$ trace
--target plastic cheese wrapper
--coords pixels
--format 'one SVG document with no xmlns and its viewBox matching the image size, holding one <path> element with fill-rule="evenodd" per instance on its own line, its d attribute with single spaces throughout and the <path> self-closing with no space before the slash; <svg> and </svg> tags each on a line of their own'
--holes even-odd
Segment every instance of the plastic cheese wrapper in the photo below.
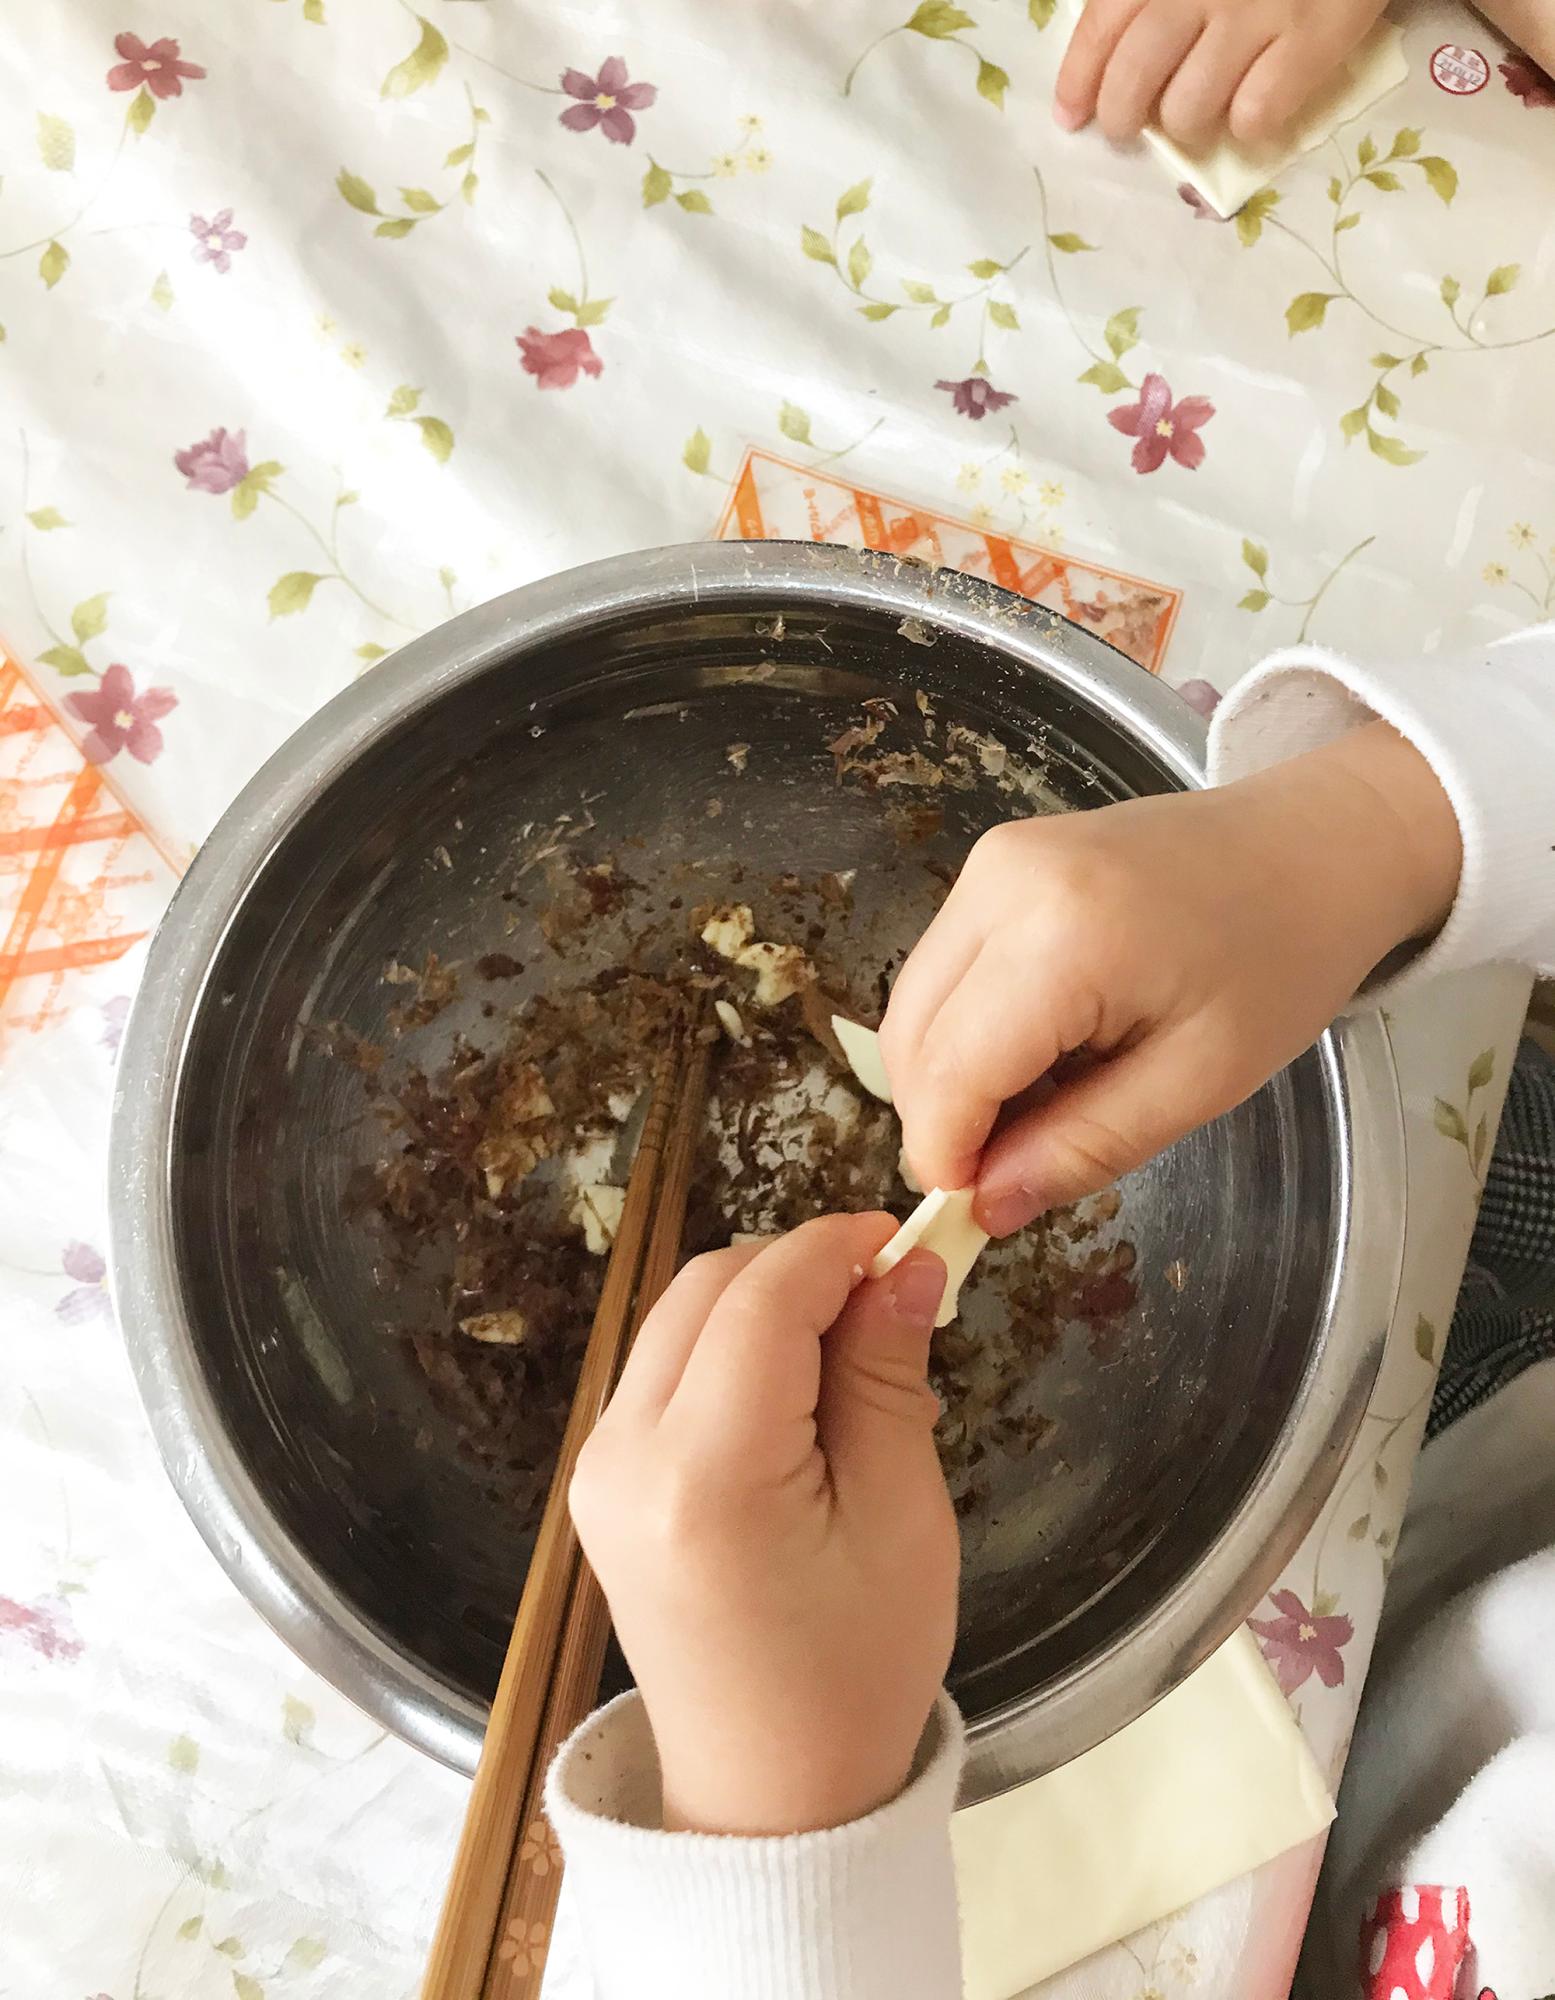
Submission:
<svg viewBox="0 0 1555 2000">
<path fill-rule="evenodd" d="M 1181 1685 L 1111 1739 L 1042 1778 L 954 1815 L 952 1831 L 962 1930 L 965 2000 L 1005 2000 L 1324 1831 L 1335 1809 L 1318 1768 L 1252 1635 L 1243 1627 Z"/>
<path fill-rule="evenodd" d="M 1223 219 L 1232 216 L 1256 193 L 1333 134 L 1338 127 L 1361 115 L 1408 76 L 1400 29 L 1385 20 L 1378 23 L 1353 52 L 1337 76 L 1307 106 L 1290 129 L 1277 140 L 1241 147 L 1226 136 L 1204 149 L 1191 152 L 1179 146 L 1154 126 L 1147 127 L 1143 137 L 1177 182 L 1191 186 Z M 1063 0 L 1071 31 L 1082 10 L 1080 0 Z"/>
</svg>

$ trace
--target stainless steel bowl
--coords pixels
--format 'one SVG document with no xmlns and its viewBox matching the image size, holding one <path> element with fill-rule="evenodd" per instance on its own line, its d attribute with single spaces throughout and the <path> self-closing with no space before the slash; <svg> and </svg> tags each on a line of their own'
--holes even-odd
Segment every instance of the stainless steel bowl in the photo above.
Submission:
<svg viewBox="0 0 1555 2000">
<path fill-rule="evenodd" d="M 604 851 L 636 839 L 635 874 L 697 858 L 715 878 L 754 858 L 770 871 L 859 868 L 873 956 L 910 943 L 933 900 L 922 852 L 894 839 L 877 798 L 837 784 L 825 743 L 877 695 L 910 707 L 914 692 L 1040 769 L 1043 804 L 1073 808 L 1202 782 L 1202 725 L 1174 694 L 1089 635 L 976 579 L 827 546 L 730 544 L 663 550 L 605 562 L 516 591 L 416 641 L 337 698 L 272 759 L 224 818 L 188 873 L 154 945 L 120 1067 L 112 1160 L 115 1293 L 153 1430 L 184 1503 L 232 1579 L 303 1657 L 387 1726 L 456 1767 L 472 1770 L 526 1556 L 396 1339 L 408 1301 L 382 1284 L 369 1233 L 342 1222 L 346 1180 L 374 1142 L 356 1081 L 306 1031 L 332 1019 L 380 1033 L 392 996 L 379 977 L 389 958 L 463 960 L 509 944 L 501 893 L 540 826 L 587 809 Z M 1140 1297 L 1118 1342 L 1067 1341 L 1037 1366 L 1036 1393 L 1057 1424 L 970 1540 L 955 1688 L 973 1727 L 970 1795 L 983 1796 L 1067 1759 L 1124 1725 L 1188 1673 L 1248 1615 L 1319 1510 L 1365 1408 L 1394 1299 L 1402 1235 L 1402 1125 L 1384 1030 L 1371 1018 L 1348 1022 L 1247 1104 L 1128 1182 L 1122 1223 L 1139 1252 Z M 993 779 L 953 795 L 930 854 L 950 864 L 1013 805 Z M 723 754 L 733 739 L 753 746 L 736 785 Z"/>
</svg>

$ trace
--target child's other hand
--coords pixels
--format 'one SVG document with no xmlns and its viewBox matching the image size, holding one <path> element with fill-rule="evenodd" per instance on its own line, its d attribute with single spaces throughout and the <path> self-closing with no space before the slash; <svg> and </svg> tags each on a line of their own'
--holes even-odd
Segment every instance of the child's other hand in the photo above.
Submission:
<svg viewBox="0 0 1555 2000">
<path fill-rule="evenodd" d="M 1275 137 L 1332 77 L 1382 13 L 1383 0 L 1088 0 L 1059 72 L 1054 115 L 1067 130 L 1078 130 L 1094 117 L 1112 141 L 1133 140 L 1153 117 L 1169 137 L 1190 149 L 1205 145 L 1228 127 L 1233 138 L 1244 144 Z"/>
<path fill-rule="evenodd" d="M 859 1280 L 896 1226 L 884 1215 L 826 1217 L 766 1246 L 730 1248 L 684 1268 L 643 1326 L 612 1402 L 583 1452 L 572 1489 L 572 1511 L 647 1708 L 663 1769 L 665 1828 L 754 1835 L 818 1829 L 861 1817 L 901 1790 L 950 1659 L 956 1612 L 959 1537 L 932 1438 L 938 1405 L 925 1380 L 930 1336 L 945 1277 L 939 1258 L 915 1251 L 883 1281 Z"/>
<path fill-rule="evenodd" d="M 1230 786 L 1004 825 L 981 839 L 940 912 L 898 977 L 880 1036 L 909 1157 L 924 1187 L 979 1185 L 978 1219 L 992 1234 L 1008 1234 L 1045 1210 L 1092 1193 L 1247 1096 L 1315 1040 L 1395 945 L 1439 926 L 1454 897 L 1462 855 L 1454 809 L 1424 758 L 1384 723 L 1370 723 L 1328 746 Z M 1034 1091 L 1062 1056 L 1079 1050 L 1096 1059 L 1080 1077 Z"/>
</svg>

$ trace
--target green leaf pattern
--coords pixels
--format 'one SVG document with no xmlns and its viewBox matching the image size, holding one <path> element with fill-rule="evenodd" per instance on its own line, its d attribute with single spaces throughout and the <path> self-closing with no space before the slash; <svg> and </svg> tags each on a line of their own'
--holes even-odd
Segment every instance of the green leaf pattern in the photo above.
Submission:
<svg viewBox="0 0 1555 2000">
<path fill-rule="evenodd" d="M 1367 190 L 1389 196 L 1408 192 L 1412 172 L 1420 174 L 1420 186 L 1449 208 L 1459 192 L 1459 176 L 1449 159 L 1421 151 L 1424 130 L 1406 126 L 1397 130 L 1385 155 L 1369 132 L 1356 143 L 1353 166 L 1346 156 L 1344 172 L 1327 179 L 1327 198 L 1333 209 L 1326 249 L 1320 235 L 1309 235 L 1274 214 L 1282 195 L 1271 188 L 1254 195 L 1236 219 L 1237 235 L 1245 248 L 1258 244 L 1270 224 L 1310 254 L 1325 270 L 1328 286 L 1298 293 L 1285 309 L 1286 326 L 1292 338 L 1325 328 L 1331 307 L 1346 307 L 1397 339 L 1399 332 L 1371 291 L 1372 271 L 1352 272 L 1344 262 L 1342 239 L 1363 225 L 1367 213 L 1363 197 Z M 1513 291 L 1522 273 L 1519 263 L 1503 263 L 1490 269 L 1474 306 L 1460 315 L 1463 287 L 1456 274 L 1443 275 L 1437 290 L 1452 329 L 1422 329 L 1403 338 L 1400 351 L 1373 356 L 1374 377 L 1362 401 L 1339 416 L 1339 429 L 1346 443 L 1364 437 L 1370 454 L 1389 466 L 1406 467 L 1419 463 L 1425 452 L 1408 444 L 1397 432 L 1378 427 L 1377 417 L 1392 425 L 1403 417 L 1403 399 L 1394 377 L 1407 368 L 1409 380 L 1417 380 L 1438 356 L 1484 355 L 1555 337 L 1555 322 L 1528 333 L 1491 334 L 1482 330 L 1484 308 Z"/>
<path fill-rule="evenodd" d="M 873 181 L 867 178 L 844 189 L 835 200 L 831 231 L 801 223 L 798 248 L 806 259 L 829 268 L 852 297 L 859 316 L 874 325 L 885 322 L 900 313 L 923 314 L 930 330 L 945 328 L 962 308 L 973 308 L 963 321 L 977 320 L 976 350 L 967 372 L 987 375 L 991 331 L 1019 332 L 1021 321 L 1012 299 L 1004 295 L 1010 288 L 1011 276 L 1027 255 L 1029 244 L 1003 260 L 984 255 L 970 260 L 965 267 L 975 285 L 905 276 L 893 281 L 900 297 L 883 296 L 878 288 L 870 289 L 877 265 L 859 220 L 871 207 Z M 852 225 L 858 226 L 850 241 L 844 241 L 845 230 Z"/>
<path fill-rule="evenodd" d="M 857 57 L 842 83 L 842 95 L 850 96 L 863 65 L 882 46 L 904 36 L 914 36 L 935 44 L 955 46 L 973 56 L 973 86 L 978 95 L 1002 112 L 1010 80 L 1008 72 L 985 55 L 964 33 L 979 28 L 977 19 L 949 0 L 923 0 L 907 20 L 876 35 Z M 1037 28 L 1044 28 L 1051 18 L 1057 0 L 1028 0 L 1028 17 Z"/>
</svg>

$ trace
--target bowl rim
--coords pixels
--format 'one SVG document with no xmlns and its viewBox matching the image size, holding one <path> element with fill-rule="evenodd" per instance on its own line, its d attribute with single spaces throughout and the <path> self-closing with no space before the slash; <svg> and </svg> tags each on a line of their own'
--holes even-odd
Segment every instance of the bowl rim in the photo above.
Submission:
<svg viewBox="0 0 1555 2000">
<path fill-rule="evenodd" d="M 271 1511 L 229 1433 L 199 1359 L 173 1256 L 172 1140 L 188 1044 L 229 926 L 280 844 L 337 778 L 385 737 L 458 686 L 604 618 L 771 601 L 771 609 L 844 609 L 919 620 L 992 648 L 1020 668 L 1037 672 L 1137 742 L 1189 789 L 1204 785 L 1205 724 L 1170 688 L 1092 634 L 990 582 L 916 560 L 818 543 L 728 542 L 676 546 L 613 557 L 524 585 L 421 635 L 332 698 L 273 754 L 227 808 L 185 875 L 154 937 L 117 1068 L 110 1146 L 110 1264 L 114 1299 L 152 1434 L 180 1499 L 227 1575 L 297 1656 L 394 1733 L 461 1772 L 474 1772 L 488 1709 L 402 1654 L 348 1603 Z M 1324 1303 L 1328 1334 L 1302 1379 L 1274 1448 L 1215 1540 L 1135 1626 L 1039 1689 L 996 1710 L 973 1725 L 962 1800 L 981 1800 L 1070 1760 L 1142 1714 L 1213 1652 L 1246 1620 L 1321 1511 L 1359 1426 L 1379 1368 L 1402 1274 L 1405 1179 L 1401 1099 L 1385 1024 L 1368 1013 L 1342 1019 L 1317 1045 L 1342 1141 L 1336 1175 L 1340 1241 L 1367 1251 L 1337 1258 Z"/>
</svg>

